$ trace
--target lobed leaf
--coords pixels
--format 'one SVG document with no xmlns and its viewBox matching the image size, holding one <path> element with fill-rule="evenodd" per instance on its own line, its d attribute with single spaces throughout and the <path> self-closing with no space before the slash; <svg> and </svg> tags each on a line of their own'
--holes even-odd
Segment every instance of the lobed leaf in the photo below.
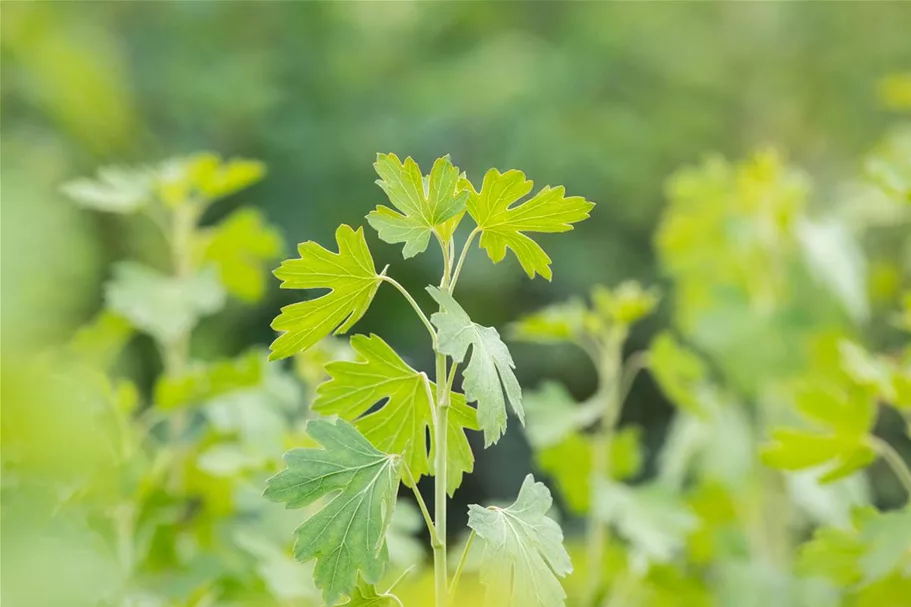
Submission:
<svg viewBox="0 0 911 607">
<path fill-rule="evenodd" d="M 388 558 L 385 536 L 395 505 L 400 471 L 400 459 L 378 451 L 353 427 L 343 420 L 315 420 L 308 423 L 306 432 L 324 448 L 293 449 L 285 454 L 286 468 L 268 480 L 264 496 L 271 501 L 285 503 L 286 508 L 301 508 L 324 498 L 321 507 L 297 528 L 294 554 L 297 561 L 306 562 L 315 559 L 314 580 L 328 605 L 335 605 L 342 595 L 352 596 L 359 576 L 372 585 L 380 580 Z"/>
<path fill-rule="evenodd" d="M 416 482 L 423 475 L 432 474 L 432 461 L 428 456 L 428 436 L 432 449 L 434 417 L 428 391 L 435 395 L 435 384 L 405 363 L 388 344 L 376 335 L 354 335 L 349 342 L 358 356 L 356 360 L 332 362 L 325 368 L 331 379 L 319 385 L 312 410 L 325 415 L 336 414 L 352 423 L 378 449 L 385 452 L 401 454 Z M 476 411 L 466 403 L 463 394 L 451 393 L 451 409 L 448 417 L 449 439 L 447 444 L 448 480 L 447 489 L 451 496 L 461 483 L 462 475 L 473 470 L 474 459 L 464 429 L 477 430 Z"/>
<path fill-rule="evenodd" d="M 524 425 L 521 389 L 513 372 L 514 363 L 507 347 L 501 340 L 496 329 L 473 323 L 468 315 L 448 293 L 432 286 L 426 288 L 443 310 L 433 314 L 430 321 L 438 328 L 438 351 L 451 357 L 460 364 L 466 357 L 470 346 L 472 350 L 471 358 L 463 371 L 465 396 L 468 401 L 478 403 L 477 415 L 479 424 L 484 433 L 486 446 L 496 443 L 505 431 L 507 416 L 505 404 L 507 400 Z"/>
<path fill-rule="evenodd" d="M 469 193 L 459 186 L 459 171 L 446 156 L 436 160 L 429 176 L 425 178 L 416 162 L 410 156 L 402 163 L 395 154 L 378 154 L 374 167 L 380 178 L 376 182 L 385 193 L 397 211 L 381 205 L 367 215 L 367 221 L 376 230 L 383 241 L 393 244 L 405 243 L 402 253 L 404 258 L 409 258 L 426 250 L 431 234 L 435 231 L 446 240 L 451 236 L 454 226 L 444 225 L 464 211 Z"/>
<path fill-rule="evenodd" d="M 473 504 L 469 506 L 469 525 L 485 543 L 481 561 L 481 579 L 487 588 L 485 605 L 500 607 L 551 607 L 564 606 L 566 595 L 558 578 L 572 573 L 572 564 L 563 544 L 563 534 L 558 524 L 546 515 L 552 504 L 552 498 L 548 489 L 529 474 L 525 479 L 515 502 L 507 508 L 490 507 L 486 508 Z"/>
<path fill-rule="evenodd" d="M 511 249 L 530 279 L 539 274 L 551 281 L 550 258 L 536 242 L 526 235 L 527 232 L 550 233 L 566 232 L 573 229 L 573 224 L 588 218 L 594 204 L 579 196 L 565 197 L 565 190 L 562 185 L 552 188 L 547 185 L 530 199 L 516 206 L 511 206 L 532 191 L 533 184 L 521 171 L 513 170 L 502 173 L 492 168 L 485 174 L 480 192 L 465 180 L 470 191 L 467 203 L 467 210 L 476 223 L 481 234 L 480 246 L 486 250 L 491 260 L 498 263 L 504 259 L 507 248 Z"/>
<path fill-rule="evenodd" d="M 331 333 L 344 334 L 363 316 L 370 304 L 382 279 L 377 273 L 361 227 L 356 230 L 342 224 L 335 233 L 339 252 L 334 253 L 311 241 L 298 245 L 299 259 L 285 260 L 274 273 L 282 281 L 281 288 L 304 289 L 329 289 L 329 293 L 315 299 L 285 306 L 272 324 L 272 328 L 283 333 L 271 344 L 270 360 L 278 360 L 308 349 Z"/>
</svg>

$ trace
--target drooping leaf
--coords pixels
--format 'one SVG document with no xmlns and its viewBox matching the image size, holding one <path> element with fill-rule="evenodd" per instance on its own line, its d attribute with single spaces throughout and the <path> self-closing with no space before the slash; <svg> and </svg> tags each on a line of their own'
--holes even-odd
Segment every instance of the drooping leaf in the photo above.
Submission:
<svg viewBox="0 0 911 607">
<path fill-rule="evenodd" d="M 596 501 L 593 508 L 594 515 L 617 528 L 619 534 L 629 541 L 633 549 L 634 567 L 640 569 L 652 562 L 667 563 L 683 545 L 688 534 L 697 528 L 698 520 L 694 514 L 679 497 L 666 487 L 655 483 L 633 487 L 610 481 L 601 480 L 596 489 Z"/>
<path fill-rule="evenodd" d="M 264 496 L 272 501 L 285 503 L 287 508 L 301 508 L 323 498 L 328 498 L 319 509 L 302 523 L 295 532 L 294 557 L 303 563 L 315 558 L 314 579 L 328 605 L 335 605 L 342 595 L 352 595 L 359 575 L 370 584 L 378 582 L 383 573 L 388 556 L 385 540 L 386 531 L 395 506 L 400 470 L 400 458 L 377 451 L 356 429 L 343 420 L 316 420 L 308 423 L 306 432 L 324 448 L 294 449 L 285 454 L 286 468 L 268 480 Z"/>
<path fill-rule="evenodd" d="M 459 171 L 446 156 L 436 160 L 429 176 L 424 178 L 417 163 L 409 156 L 403 164 L 395 154 L 378 154 L 374 167 L 380 178 L 376 183 L 382 188 L 397 211 L 381 205 L 367 215 L 368 223 L 377 231 L 381 239 L 392 244 L 405 243 L 402 254 L 407 259 L 426 250 L 431 234 L 434 230 L 444 239 L 451 235 L 452 229 L 447 227 L 445 235 L 439 231 L 442 226 L 465 209 L 468 193 L 459 187 Z"/>
<path fill-rule="evenodd" d="M 264 265 L 277 259 L 281 256 L 284 245 L 281 235 L 274 227 L 267 224 L 259 210 L 250 208 L 237 210 L 205 234 L 203 256 L 204 262 L 212 263 L 218 269 L 220 279 L 228 293 L 248 302 L 256 302 L 263 296 L 266 286 L 266 278 L 264 272 Z"/>
<path fill-rule="evenodd" d="M 331 333 L 342 334 L 349 330 L 366 312 L 382 280 L 376 270 L 361 227 L 356 231 L 346 225 L 341 225 L 336 232 L 339 253 L 332 253 L 311 240 L 298 246 L 299 258 L 284 261 L 274 273 L 282 282 L 281 287 L 291 289 L 330 289 L 329 293 L 315 299 L 285 306 L 272 324 L 272 328 L 283 332 L 271 345 L 270 360 L 277 360 L 307 349 Z"/>
<path fill-rule="evenodd" d="M 120 262 L 114 266 L 112 279 L 105 285 L 107 307 L 124 317 L 135 327 L 164 343 L 171 343 L 191 330 L 200 318 L 217 312 L 224 304 L 225 294 L 213 268 L 207 268 L 188 278 L 181 278 L 165 275 L 143 265 L 132 262 Z"/>
<path fill-rule="evenodd" d="M 162 410 L 170 410 L 189 405 L 200 404 L 221 394 L 258 385 L 263 379 L 266 356 L 261 350 L 253 350 L 239 357 L 208 363 L 195 363 L 181 373 L 165 373 L 159 377 L 155 385 L 154 394 L 155 406 Z"/>
<path fill-rule="evenodd" d="M 573 224 L 588 218 L 594 204 L 579 196 L 565 197 L 565 190 L 562 185 L 552 188 L 547 185 L 530 199 L 514 207 L 510 207 L 532 191 L 533 184 L 521 171 L 513 170 L 502 173 L 495 169 L 491 169 L 485 174 L 480 192 L 468 184 L 471 189 L 467 204 L 468 211 L 477 224 L 481 233 L 480 246 L 486 250 L 491 260 L 497 263 L 504 259 L 507 248 L 511 249 L 530 279 L 539 274 L 548 280 L 552 278 L 550 259 L 541 247 L 524 233 L 531 232 L 548 233 L 565 232 L 573 229 Z"/>
<path fill-rule="evenodd" d="M 100 211 L 126 214 L 135 212 L 147 204 L 152 196 L 155 175 L 153 170 L 147 167 L 131 168 L 112 166 L 98 169 L 96 178 L 78 178 L 64 184 L 61 188 L 61 192 L 81 206 Z"/>
<path fill-rule="evenodd" d="M 378 336 L 354 335 L 349 342 L 358 356 L 357 360 L 332 362 L 325 368 L 331 379 L 319 385 L 313 410 L 326 415 L 335 414 L 353 423 L 376 448 L 384 452 L 401 454 L 416 480 L 433 471 L 428 455 L 428 435 L 433 444 L 433 405 L 428 396 L 428 384 L 432 394 L 436 394 L 436 385 L 408 365 Z M 474 460 L 464 430 L 477 430 L 476 413 L 461 394 L 451 393 L 448 423 L 450 430 L 448 442 L 448 489 L 450 496 L 461 483 L 463 473 L 472 472 Z M 382 402 L 382 406 L 374 411 L 375 406 Z"/>
<path fill-rule="evenodd" d="M 699 357 L 683 347 L 668 333 L 661 333 L 653 339 L 649 352 L 649 368 L 659 386 L 671 402 L 690 413 L 698 415 L 705 415 L 704 408 L 700 402 L 700 386 L 706 380 L 707 371 Z"/>
<path fill-rule="evenodd" d="M 486 446 L 496 443 L 505 430 L 507 417 L 505 404 L 507 400 L 524 425 L 524 412 L 521 399 L 521 389 L 513 372 L 514 363 L 507 347 L 501 340 L 496 329 L 482 326 L 472 322 L 469 316 L 449 294 L 431 286 L 426 288 L 443 310 L 433 314 L 430 321 L 438 328 L 438 350 L 460 363 L 466 358 L 468 348 L 472 348 L 471 358 L 463 371 L 465 395 L 468 401 L 478 403 L 477 415 L 479 424 L 484 433 Z"/>
<path fill-rule="evenodd" d="M 549 490 L 529 474 L 525 479 L 515 502 L 508 508 L 469 506 L 469 525 L 485 543 L 481 565 L 481 579 L 487 588 L 485 604 L 492 607 L 563 607 L 566 595 L 558 578 L 573 572 L 570 558 L 563 546 L 563 534 L 558 524 L 545 515 L 553 504 Z"/>
</svg>

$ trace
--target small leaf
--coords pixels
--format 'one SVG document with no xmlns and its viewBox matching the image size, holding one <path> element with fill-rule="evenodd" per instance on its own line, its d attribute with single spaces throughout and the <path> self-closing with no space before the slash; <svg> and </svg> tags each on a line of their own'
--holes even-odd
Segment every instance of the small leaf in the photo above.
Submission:
<svg viewBox="0 0 911 607">
<path fill-rule="evenodd" d="M 508 508 L 469 506 L 469 525 L 485 543 L 480 570 L 482 582 L 487 586 L 486 605 L 493 607 L 563 607 L 566 595 L 558 578 L 573 572 L 570 558 L 563 546 L 563 534 L 558 524 L 545 515 L 553 503 L 549 490 L 529 474 L 523 483 L 516 501 Z"/>
<path fill-rule="evenodd" d="M 611 289 L 598 285 L 592 291 L 592 300 L 593 306 L 600 316 L 611 325 L 620 325 L 629 326 L 646 316 L 652 313 L 657 306 L 660 298 L 655 289 L 644 289 L 637 281 L 626 281 Z"/>
<path fill-rule="evenodd" d="M 66 183 L 61 188 L 61 192 L 81 206 L 100 211 L 126 214 L 135 212 L 147 204 L 152 196 L 155 174 L 151 168 L 129 168 L 113 166 L 98 169 L 96 179 L 80 178 Z"/>
<path fill-rule="evenodd" d="M 313 300 L 296 303 L 283 307 L 280 315 L 272 322 L 272 329 L 284 332 L 272 343 L 270 360 L 282 359 L 309 348 L 331 333 L 344 334 L 366 313 L 382 279 L 377 273 L 361 227 L 356 231 L 346 225 L 341 225 L 335 233 L 340 253 L 333 253 L 311 241 L 298 245 L 300 258 L 284 261 L 274 274 L 283 281 L 281 287 L 295 289 L 330 289 L 329 293 Z"/>
<path fill-rule="evenodd" d="M 69 349 L 82 361 L 96 366 L 102 369 L 108 368 L 119 355 L 133 334 L 133 328 L 127 320 L 109 310 L 102 310 L 88 323 L 80 328 L 69 343 Z"/>
<path fill-rule="evenodd" d="M 521 399 L 521 389 L 513 372 L 514 363 L 507 347 L 501 340 L 496 329 L 473 323 L 467 314 L 449 294 L 431 286 L 426 289 L 441 307 L 442 311 L 432 315 L 431 321 L 438 329 L 438 351 L 449 356 L 460 363 L 465 359 L 468 349 L 472 348 L 471 359 L 463 371 L 465 395 L 468 401 L 478 403 L 478 421 L 485 434 L 485 447 L 494 444 L 505 431 L 507 416 L 505 402 L 507 399 L 520 420 L 524 425 L 524 412 Z"/>
<path fill-rule="evenodd" d="M 653 339 L 649 351 L 649 367 L 656 381 L 669 400 L 683 410 L 702 417 L 706 414 L 705 409 L 700 400 L 701 385 L 705 382 L 707 372 L 700 358 L 682 346 L 668 333 L 662 333 Z"/>
<path fill-rule="evenodd" d="M 374 166 L 380 178 L 376 183 L 384 190 L 390 201 L 401 213 L 384 206 L 379 206 L 367 216 L 368 223 L 377 231 L 381 239 L 392 244 L 405 243 L 402 256 L 407 259 L 426 250 L 431 233 L 435 230 L 444 238 L 451 236 L 454 226 L 447 227 L 444 235 L 438 230 L 449 220 L 460 214 L 465 208 L 468 192 L 459 188 L 459 170 L 451 162 L 448 156 L 437 159 L 429 176 L 425 180 L 417 163 L 409 156 L 403 164 L 395 154 L 379 154 Z"/>
<path fill-rule="evenodd" d="M 236 390 L 258 386 L 264 378 L 266 355 L 259 350 L 253 350 L 237 358 L 207 363 L 197 363 L 181 373 L 165 373 L 159 377 L 155 385 L 155 406 L 165 411 L 195 404 L 200 404 L 217 396 Z"/>
<path fill-rule="evenodd" d="M 378 449 L 384 452 L 401 454 L 417 482 L 422 475 L 431 474 L 431 463 L 428 457 L 428 438 L 433 442 L 433 405 L 428 398 L 427 383 L 435 395 L 435 385 L 407 364 L 378 336 L 354 335 L 349 342 L 358 356 L 357 360 L 333 362 L 325 367 L 331 379 L 319 385 L 313 410 L 324 415 L 336 414 L 352 423 Z M 476 413 L 461 394 L 451 393 L 451 409 L 448 419 L 450 431 L 448 443 L 448 489 L 450 496 L 461 483 L 463 473 L 472 472 L 474 460 L 464 430 L 477 430 Z M 381 408 L 374 407 L 383 401 Z"/>
<path fill-rule="evenodd" d="M 277 230 L 265 222 L 261 213 L 257 209 L 245 208 L 234 212 L 204 235 L 203 261 L 211 263 L 218 269 L 219 276 L 228 293 L 248 302 L 256 302 L 263 296 L 266 286 L 266 278 L 264 274 L 264 265 L 280 257 L 284 246 L 283 239 Z"/>
<path fill-rule="evenodd" d="M 573 342 L 583 334 L 587 312 L 585 305 L 582 301 L 575 299 L 551 305 L 525 316 L 510 326 L 510 338 L 529 342 L 548 343 Z"/>
<path fill-rule="evenodd" d="M 536 242 L 527 236 L 524 232 L 554 233 L 572 230 L 573 224 L 588 218 L 594 204 L 581 197 L 564 197 L 565 191 L 562 185 L 552 188 L 547 185 L 529 200 L 515 207 L 511 206 L 529 193 L 534 185 L 521 171 L 513 170 L 503 173 L 491 168 L 485 175 L 480 192 L 471 187 L 466 208 L 481 232 L 480 246 L 486 250 L 491 260 L 498 263 L 504 259 L 507 248 L 511 249 L 530 278 L 534 278 L 536 273 L 551 281 L 550 258 Z"/>
<path fill-rule="evenodd" d="M 672 491 L 660 484 L 651 484 L 634 487 L 608 481 L 600 481 L 595 494 L 594 514 L 603 521 L 615 525 L 619 533 L 632 544 L 636 569 L 652 562 L 668 562 L 683 545 L 686 537 L 698 527 L 698 520 L 693 513 Z"/>
<path fill-rule="evenodd" d="M 211 152 L 201 152 L 182 158 L 173 159 L 162 163 L 158 171 L 158 194 L 166 205 L 173 207 L 189 203 L 204 205 L 235 193 L 261 180 L 265 174 L 265 165 L 258 161 L 239 158 L 226 160 Z"/>
<path fill-rule="evenodd" d="M 399 607 L 402 603 L 388 593 L 379 593 L 374 585 L 360 581 L 348 601 L 341 605 L 345 607 Z"/>
<path fill-rule="evenodd" d="M 224 305 L 225 294 L 213 268 L 208 268 L 191 277 L 184 279 L 162 274 L 150 268 L 134 262 L 120 262 L 114 266 L 113 277 L 105 286 L 107 306 L 130 321 L 133 326 L 164 343 L 172 343 L 190 331 L 200 318 L 215 313 Z"/>
<path fill-rule="evenodd" d="M 526 434 L 532 447 L 537 450 L 546 448 L 559 443 L 571 434 L 579 432 L 597 421 L 603 413 L 603 407 L 597 400 L 578 405 L 563 385 L 557 382 L 545 381 L 540 388 L 523 396 L 523 407 L 526 412 Z"/>
<path fill-rule="evenodd" d="M 335 605 L 341 596 L 353 594 L 359 573 L 367 583 L 377 583 L 382 575 L 388 558 L 385 536 L 395 505 L 399 476 L 400 459 L 377 450 L 349 424 L 342 420 L 317 420 L 307 423 L 307 433 L 325 448 L 293 449 L 284 455 L 288 467 L 268 480 L 264 496 L 272 501 L 285 503 L 287 508 L 301 508 L 323 498 L 322 506 L 296 529 L 295 558 L 303 563 L 315 558 L 314 580 L 327 604 Z"/>
</svg>

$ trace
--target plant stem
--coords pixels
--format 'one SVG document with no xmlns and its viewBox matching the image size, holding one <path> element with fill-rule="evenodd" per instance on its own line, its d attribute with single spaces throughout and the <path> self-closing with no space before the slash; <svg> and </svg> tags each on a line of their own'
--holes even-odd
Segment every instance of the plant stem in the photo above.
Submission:
<svg viewBox="0 0 911 607">
<path fill-rule="evenodd" d="M 449 285 L 450 295 L 454 289 L 459 277 L 468 252 L 471 244 L 475 236 L 479 233 L 479 229 L 475 228 L 469 235 L 465 243 L 461 252 Z"/>
<path fill-rule="evenodd" d="M 911 499 L 911 471 L 899 453 L 886 441 L 877 437 L 871 437 L 874 448 L 884 459 L 900 482 Z"/>
<path fill-rule="evenodd" d="M 434 346 L 436 345 L 436 332 L 429 320 L 420 307 L 411 295 L 402 285 L 392 278 L 382 273 L 379 278 L 393 286 L 401 293 L 412 307 L 430 334 L 433 340 Z"/>
<path fill-rule="evenodd" d="M 449 395 L 447 376 L 447 359 L 445 355 L 437 351 L 435 355 L 435 378 L 437 391 L 436 400 L 437 409 L 436 422 L 434 427 L 435 453 L 434 469 L 435 475 L 434 494 L 434 509 L 437 544 L 433 547 L 434 565 L 435 607 L 448 607 L 447 528 L 447 475 Z M 451 292 L 450 264 L 446 263 L 440 286 L 442 290 Z M 441 243 L 444 257 L 448 256 L 448 243 Z M 437 340 L 434 336 L 434 349 L 437 349 Z"/>
<path fill-rule="evenodd" d="M 610 447 L 621 407 L 620 389 L 622 365 L 621 356 L 622 336 L 616 335 L 607 340 L 606 346 L 600 359 L 594 361 L 599 373 L 599 393 L 604 408 L 600 424 L 592 439 L 592 473 L 590 481 L 590 488 L 593 505 L 595 500 L 598 486 L 609 474 Z M 589 570 L 589 595 L 593 605 L 603 586 L 604 552 L 608 537 L 607 526 L 595 516 L 589 516 L 588 521 L 589 529 L 587 534 Z"/>
<path fill-rule="evenodd" d="M 426 505 L 409 468 L 403 459 L 403 467 L 410 485 L 413 491 L 420 510 L 423 516 L 430 535 L 432 546 L 436 546 L 440 541 L 436 534 L 436 530 L 432 519 Z"/>
<path fill-rule="evenodd" d="M 450 595 L 454 598 L 456 589 L 462 572 L 465 565 L 466 564 L 470 549 L 476 535 L 476 531 L 472 530 L 465 545 L 458 565 L 451 582 L 449 589 Z"/>
</svg>

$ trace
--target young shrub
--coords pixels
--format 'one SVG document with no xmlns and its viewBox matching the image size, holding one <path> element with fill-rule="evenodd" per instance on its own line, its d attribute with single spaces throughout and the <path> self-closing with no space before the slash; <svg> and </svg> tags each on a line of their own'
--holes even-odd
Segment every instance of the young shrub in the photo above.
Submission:
<svg viewBox="0 0 911 607">
<path fill-rule="evenodd" d="M 321 296 L 284 307 L 271 326 L 281 333 L 271 346 L 272 361 L 307 351 L 328 335 L 347 333 L 365 313 L 380 286 L 387 284 L 399 291 L 427 331 L 435 358 L 434 379 L 408 365 L 380 336 L 354 335 L 350 341 L 356 359 L 326 364 L 327 381 L 318 388 L 313 410 L 339 419 L 311 421 L 306 431 L 320 446 L 294 449 L 284 456 L 288 467 L 268 481 L 265 496 L 294 509 L 328 496 L 296 530 L 295 556 L 302 561 L 315 560 L 314 580 L 328 606 L 348 597 L 347 605 L 401 604 L 390 592 L 376 591 L 388 558 L 385 533 L 396 504 L 396 489 L 400 482 L 411 488 L 427 525 L 433 550 L 435 606 L 448 607 L 465 560 L 449 580 L 447 565 L 447 499 L 473 469 L 473 457 L 465 432 L 482 430 L 486 447 L 496 443 L 507 428 L 507 406 L 523 421 L 524 409 L 511 355 L 495 329 L 475 323 L 453 297 L 467 254 L 475 238 L 496 264 L 511 252 L 528 276 L 551 277 L 550 259 L 530 234 L 571 231 L 574 224 L 587 218 L 593 204 L 581 197 L 565 195 L 564 187 L 543 187 L 529 198 L 534 185 L 522 172 L 489 170 L 478 189 L 445 157 L 437 159 L 427 176 L 410 157 L 402 161 L 393 154 L 379 154 L 374 167 L 392 208 L 381 205 L 367 215 L 367 221 L 387 243 L 401 244 L 404 259 L 423 253 L 434 239 L 442 252 L 441 282 L 425 289 L 439 309 L 428 316 L 415 297 L 387 272 L 376 268 L 363 228 L 338 227 L 335 252 L 311 241 L 298 245 L 299 258 L 285 260 L 275 272 L 285 289 L 329 289 Z M 552 503 L 548 490 L 529 475 L 515 504 L 507 508 L 471 506 L 469 547 L 476 537 L 483 542 L 489 605 L 560 606 L 566 598 L 558 578 L 572 570 L 559 527 L 544 515 Z M 433 517 L 415 485 L 425 475 L 435 478 Z M 475 224 L 456 257 L 456 230 L 464 220 Z M 461 365 L 464 395 L 452 389 Z"/>
</svg>

